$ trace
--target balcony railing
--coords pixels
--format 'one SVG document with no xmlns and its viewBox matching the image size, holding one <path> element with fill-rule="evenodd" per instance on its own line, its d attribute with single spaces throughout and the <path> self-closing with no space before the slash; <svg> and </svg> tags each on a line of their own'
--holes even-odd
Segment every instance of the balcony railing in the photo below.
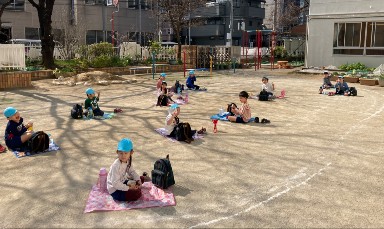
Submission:
<svg viewBox="0 0 384 229">
<path fill-rule="evenodd" d="M 216 36 L 224 36 L 225 34 L 225 25 L 203 25 L 205 26 L 193 27 L 191 29 L 191 36 L 196 37 Z"/>
<path fill-rule="evenodd" d="M 216 17 L 223 16 L 225 13 L 225 5 L 221 5 L 217 4 L 218 5 L 215 5 L 207 7 L 202 7 L 197 9 L 191 13 L 191 18 L 203 18 Z"/>
<path fill-rule="evenodd" d="M 260 18 L 265 18 L 265 9 L 263 8 L 252 7 L 248 7 L 243 9 L 245 10 L 244 14 L 247 17 L 255 18 L 253 17 Z"/>
</svg>

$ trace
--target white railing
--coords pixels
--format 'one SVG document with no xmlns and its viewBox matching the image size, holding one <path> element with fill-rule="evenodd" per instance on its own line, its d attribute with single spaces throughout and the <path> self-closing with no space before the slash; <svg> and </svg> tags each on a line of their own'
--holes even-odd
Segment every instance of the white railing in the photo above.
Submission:
<svg viewBox="0 0 384 229">
<path fill-rule="evenodd" d="M 25 69 L 25 48 L 23 44 L 0 44 L 0 69 L 8 70 L 9 69 Z"/>
</svg>

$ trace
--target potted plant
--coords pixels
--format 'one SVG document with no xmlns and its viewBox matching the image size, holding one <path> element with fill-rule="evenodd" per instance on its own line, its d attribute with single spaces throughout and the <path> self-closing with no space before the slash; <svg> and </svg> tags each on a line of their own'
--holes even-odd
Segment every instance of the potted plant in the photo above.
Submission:
<svg viewBox="0 0 384 229">
<path fill-rule="evenodd" d="M 348 74 L 344 76 L 344 78 L 345 82 L 350 83 L 357 83 L 359 82 L 359 78 L 360 78 L 358 74 L 357 75 L 356 70 L 352 70 L 351 74 Z M 362 74 L 361 76 L 363 77 Z"/>
<path fill-rule="evenodd" d="M 383 73 L 379 76 L 378 81 L 380 87 L 384 87 L 384 73 Z"/>
<path fill-rule="evenodd" d="M 167 57 L 168 55 L 168 60 L 169 64 L 174 65 L 178 64 L 177 63 L 177 61 L 175 57 L 176 51 L 175 49 L 171 47 L 172 48 L 168 48 L 166 51 Z"/>
<path fill-rule="evenodd" d="M 360 78 L 359 79 L 361 85 L 374 86 L 378 84 L 378 80 L 374 78 L 371 76 L 365 75 L 367 76 L 364 76 Z"/>
</svg>

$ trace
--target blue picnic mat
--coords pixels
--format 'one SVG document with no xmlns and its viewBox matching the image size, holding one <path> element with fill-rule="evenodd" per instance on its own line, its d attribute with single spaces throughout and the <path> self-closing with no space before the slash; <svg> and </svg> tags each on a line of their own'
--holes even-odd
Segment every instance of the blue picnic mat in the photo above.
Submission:
<svg viewBox="0 0 384 229">
<path fill-rule="evenodd" d="M 115 113 L 107 113 L 105 112 L 103 116 L 94 116 L 93 118 L 89 118 L 85 116 L 83 116 L 83 120 L 90 120 L 92 119 L 99 120 L 112 119 L 115 115 Z"/>
<path fill-rule="evenodd" d="M 228 112 L 224 112 L 223 115 L 217 114 L 211 116 L 210 119 L 214 120 L 229 121 L 227 118 L 227 115 L 228 117 L 230 113 Z M 253 117 L 247 122 L 254 122 L 255 118 Z"/>
</svg>

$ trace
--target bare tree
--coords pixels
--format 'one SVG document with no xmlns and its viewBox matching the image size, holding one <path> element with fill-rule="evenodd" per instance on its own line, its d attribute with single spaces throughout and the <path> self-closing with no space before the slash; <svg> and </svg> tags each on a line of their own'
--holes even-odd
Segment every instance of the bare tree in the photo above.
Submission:
<svg viewBox="0 0 384 229">
<path fill-rule="evenodd" d="M 84 32 L 86 27 L 83 18 L 81 18 L 79 14 L 76 19 L 68 20 L 72 16 L 67 7 L 62 7 L 57 10 L 60 21 L 53 22 L 54 27 L 60 29 L 54 32 L 55 41 L 58 45 L 58 50 L 61 56 L 65 59 L 69 59 L 73 58 L 76 51 L 82 44 L 84 40 Z"/>
<path fill-rule="evenodd" d="M 208 1 L 204 0 L 157 0 L 158 5 L 160 12 L 162 12 L 165 17 L 164 18 L 166 23 L 169 23 L 176 37 L 178 45 L 178 49 L 177 58 L 181 60 L 181 36 L 180 36 L 182 29 L 188 27 L 190 20 L 189 16 L 191 12 L 192 12 L 198 8 L 202 7 Z"/>
<path fill-rule="evenodd" d="M 281 0 L 274 0 L 274 8 L 271 12 L 270 10 L 270 16 L 265 20 L 270 22 L 273 21 L 274 23 L 275 30 L 281 33 L 288 32 L 289 32 L 291 28 L 297 25 L 298 25 L 300 17 L 303 11 L 309 7 L 309 0 L 305 0 L 305 2 L 304 7 L 301 8 L 300 6 L 291 1 Z"/>
<path fill-rule="evenodd" d="M 37 4 L 34 0 L 28 0 L 32 5 L 34 7 L 37 9 L 40 27 L 40 36 L 42 47 L 41 51 L 42 55 L 43 66 L 48 69 L 54 69 L 55 66 L 54 61 L 54 41 L 52 33 L 52 17 L 53 7 L 56 0 L 39 0 Z"/>
</svg>

